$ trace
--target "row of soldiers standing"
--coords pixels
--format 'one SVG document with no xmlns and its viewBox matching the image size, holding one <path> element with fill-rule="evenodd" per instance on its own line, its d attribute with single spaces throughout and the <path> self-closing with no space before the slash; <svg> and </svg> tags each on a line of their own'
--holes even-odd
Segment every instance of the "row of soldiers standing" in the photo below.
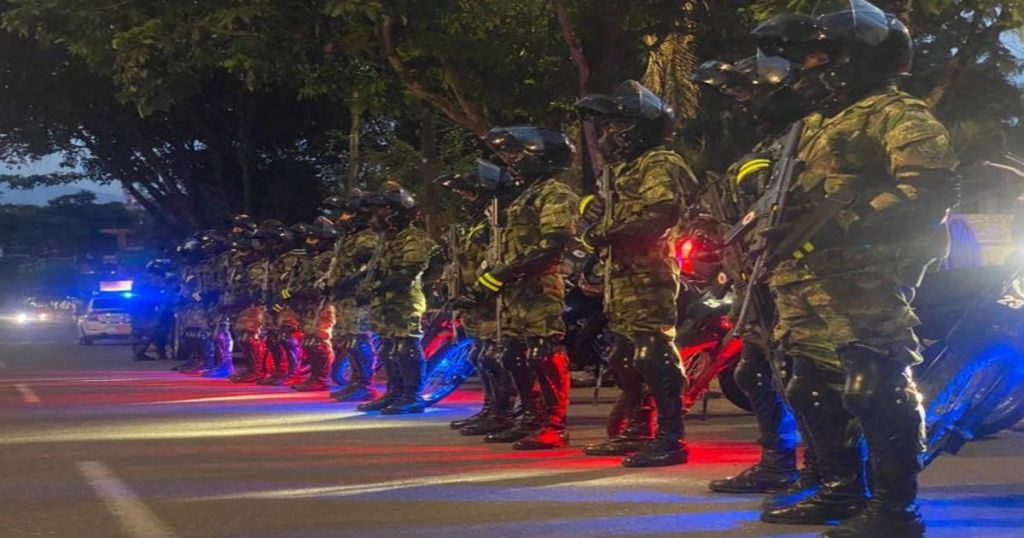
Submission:
<svg viewBox="0 0 1024 538">
<path fill-rule="evenodd" d="M 736 380 L 753 404 L 760 432 L 762 460 L 736 477 L 711 483 L 713 490 L 738 493 L 782 492 L 767 503 L 761 517 L 767 522 L 817 524 L 844 521 L 828 537 L 923 536 L 924 528 L 916 503 L 922 436 L 921 403 L 908 367 L 920 360 L 910 301 L 924 271 L 946 249 L 945 215 L 955 200 L 954 157 L 947 133 L 922 102 L 896 89 L 895 82 L 909 70 L 913 44 L 903 24 L 863 0 L 848 0 L 811 16 L 787 14 L 771 19 L 754 30 L 759 55 L 743 62 L 710 62 L 699 69 L 694 79 L 713 89 L 762 130 L 766 140 L 731 169 L 723 181 L 699 180 L 671 146 L 672 108 L 632 80 L 610 95 L 590 95 L 576 103 L 579 115 L 595 126 L 606 165 L 599 195 L 581 198 L 558 178 L 572 163 L 574 148 L 560 131 L 530 126 L 498 127 L 483 137 L 498 162 L 482 161 L 473 186 L 456 186 L 480 221 L 450 243 L 459 245 L 458 275 L 465 284 L 448 298 L 471 336 L 486 395 L 482 412 L 452 427 L 524 450 L 566 447 L 569 376 L 565 349 L 563 253 L 578 246 L 595 251 L 604 262 L 604 307 L 615 342 L 608 360 L 622 390 L 609 440 L 583 449 L 590 455 L 623 455 L 629 468 L 686 463 L 681 395 L 686 382 L 675 343 L 680 271 L 672 252 L 673 240 L 707 213 L 718 221 L 726 238 L 718 284 L 731 285 L 741 297 L 737 328 L 746 338 Z M 324 218 L 306 231 L 239 220 L 234 231 L 248 238 L 248 246 L 218 250 L 220 241 L 201 237 L 181 249 L 202 257 L 183 288 L 197 303 L 181 312 L 185 348 L 213 358 L 208 375 L 230 374 L 230 341 L 225 321 L 199 321 L 209 300 L 233 315 L 250 371 L 233 379 L 323 390 L 332 355 L 350 354 L 357 386 L 337 398 L 366 400 L 359 408 L 397 414 L 422 411 L 423 352 L 419 340 L 425 303 L 420 280 L 435 246 L 417 224 L 413 198 L 397 184 L 377 194 L 327 203 Z M 388 392 L 374 399 L 368 384 L 373 374 L 372 332 L 381 338 L 380 356 L 388 375 Z M 797 428 L 808 448 L 802 471 L 796 469 Z M 300 354 L 305 350 L 311 371 L 302 383 Z M 303 235 L 306 261 L 292 249 Z M 206 282 L 228 282 L 222 291 Z"/>
</svg>

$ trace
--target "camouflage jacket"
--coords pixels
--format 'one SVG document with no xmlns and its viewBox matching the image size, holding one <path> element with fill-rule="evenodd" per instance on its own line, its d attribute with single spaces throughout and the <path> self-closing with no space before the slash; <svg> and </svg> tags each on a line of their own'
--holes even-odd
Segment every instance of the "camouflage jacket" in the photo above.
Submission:
<svg viewBox="0 0 1024 538">
<path fill-rule="evenodd" d="M 944 226 L 936 225 L 946 213 L 955 193 L 953 170 L 957 163 L 948 132 L 933 116 L 925 103 L 892 87 L 879 90 L 832 116 L 813 113 L 805 119 L 797 156 L 806 166 L 796 179 L 802 195 L 789 209 L 796 212 L 813 210 L 814 202 L 826 194 L 852 200 L 834 219 L 834 226 L 844 235 L 875 229 L 875 237 L 884 239 L 838 247 L 849 255 L 836 256 L 823 252 L 808 252 L 805 260 L 786 260 L 773 273 L 772 284 L 779 285 L 822 275 L 877 268 L 896 259 L 915 260 L 906 264 L 908 269 L 943 255 L 948 246 L 948 234 Z"/>
<path fill-rule="evenodd" d="M 504 210 L 505 222 L 502 240 L 502 264 L 508 265 L 526 256 L 541 246 L 545 237 L 551 234 L 564 233 L 575 235 L 579 197 L 571 188 L 557 179 L 553 178 L 537 182 L 528 187 Z M 561 261 L 557 259 L 544 274 L 555 276 L 561 280 L 559 273 Z"/>
<path fill-rule="evenodd" d="M 377 309 L 384 307 L 399 309 L 413 309 L 422 313 L 426 307 L 426 300 L 422 288 L 421 275 L 427 267 L 436 244 L 422 229 L 415 225 L 411 225 L 389 238 L 384 238 L 379 250 L 371 261 L 370 274 L 368 278 L 378 278 L 382 281 L 399 274 L 411 277 L 408 289 L 382 289 L 378 287 L 372 298 L 371 307 Z"/>
<path fill-rule="evenodd" d="M 611 165 L 610 173 L 613 181 L 614 200 L 610 209 L 598 225 L 598 231 L 603 234 L 612 229 L 633 224 L 642 225 L 648 206 L 670 204 L 680 208 L 680 215 L 684 214 L 686 206 L 695 201 L 699 187 L 693 173 L 679 154 L 664 147 L 659 147 L 648 151 L 636 159 Z M 674 239 L 679 233 L 679 221 L 669 228 L 644 230 L 644 235 L 629 234 L 629 241 L 616 241 L 615 248 L 620 255 L 615 256 L 612 271 L 638 272 L 653 271 L 668 271 L 678 273 L 678 267 L 673 256 Z"/>
</svg>

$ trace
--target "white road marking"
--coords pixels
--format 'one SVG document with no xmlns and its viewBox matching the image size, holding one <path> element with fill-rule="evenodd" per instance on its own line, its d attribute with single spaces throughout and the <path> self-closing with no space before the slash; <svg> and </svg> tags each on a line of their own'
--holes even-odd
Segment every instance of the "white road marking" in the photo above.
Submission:
<svg viewBox="0 0 1024 538">
<path fill-rule="evenodd" d="M 31 388 L 24 384 L 14 384 L 15 388 L 19 391 L 25 403 L 34 404 L 42 403 L 39 397 Z"/>
<path fill-rule="evenodd" d="M 91 461 L 83 461 L 76 464 L 79 471 L 91 488 L 95 491 L 129 536 L 136 538 L 174 538 L 174 534 L 159 521 L 155 516 L 141 501 L 138 496 L 113 474 L 108 467 L 101 462 Z"/>
<path fill-rule="evenodd" d="M 135 402 L 131 405 L 159 405 L 176 404 L 199 403 L 224 402 L 260 400 L 301 399 L 313 399 L 310 393 L 294 392 L 289 393 L 275 393 L 249 394 L 230 396 L 208 397 L 185 399 L 150 402 Z M 323 400 L 322 396 L 316 395 L 312 395 L 316 397 L 318 401 Z"/>
<path fill-rule="evenodd" d="M 592 471 L 592 469 L 583 469 L 571 471 L 555 472 L 548 470 L 538 470 L 516 469 L 518 470 L 473 472 L 370 483 L 328 487 L 268 490 L 194 498 L 189 500 L 271 499 L 293 499 L 317 497 L 345 497 L 410 488 L 446 485 L 489 483 L 527 478 L 564 476 L 584 472 Z"/>
<path fill-rule="evenodd" d="M 5 429 L 0 439 L 0 446 L 5 445 L 36 443 L 81 442 L 136 440 L 193 439 L 257 436 L 282 434 L 369 430 L 399 428 L 437 427 L 437 423 L 411 420 L 343 420 L 355 417 L 366 417 L 365 413 L 354 411 L 338 411 L 327 413 L 277 414 L 270 416 L 227 417 L 221 420 L 189 420 L 112 424 L 108 423 L 92 426 L 67 426 L 45 431 L 22 431 Z"/>
</svg>

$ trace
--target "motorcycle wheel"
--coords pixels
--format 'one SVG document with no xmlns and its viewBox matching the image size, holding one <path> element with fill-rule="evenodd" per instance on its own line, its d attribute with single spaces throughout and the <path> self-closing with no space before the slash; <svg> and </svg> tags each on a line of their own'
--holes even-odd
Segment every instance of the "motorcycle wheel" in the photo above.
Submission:
<svg viewBox="0 0 1024 538">
<path fill-rule="evenodd" d="M 1012 427 L 1024 420 L 1024 383 L 1013 389 L 991 412 L 981 425 L 974 431 L 975 437 L 984 437 L 993 435 L 999 432 Z"/>
<path fill-rule="evenodd" d="M 718 377 L 718 381 L 724 395 L 730 402 L 741 409 L 750 412 L 754 411 L 749 400 L 739 387 L 734 378 L 735 365 L 719 373 Z"/>
<path fill-rule="evenodd" d="M 427 373 L 420 396 L 428 405 L 432 405 L 442 400 L 453 392 L 468 378 L 476 371 L 470 359 L 473 345 L 473 339 L 465 338 L 450 343 L 442 347 L 427 360 Z"/>
<path fill-rule="evenodd" d="M 1012 370 L 1015 357 L 1002 354 L 990 354 L 962 368 L 937 394 L 928 405 L 926 411 L 926 447 L 923 461 L 927 466 L 943 452 L 957 453 L 964 443 L 975 437 L 974 417 L 980 414 L 984 416 L 988 414 L 991 399 L 1005 393 L 1006 374 L 1008 368 Z"/>
</svg>

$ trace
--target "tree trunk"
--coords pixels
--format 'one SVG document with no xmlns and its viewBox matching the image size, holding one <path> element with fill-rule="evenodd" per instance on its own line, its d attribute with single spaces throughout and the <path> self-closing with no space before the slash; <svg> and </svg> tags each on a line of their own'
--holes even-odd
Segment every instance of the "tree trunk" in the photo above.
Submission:
<svg viewBox="0 0 1024 538">
<path fill-rule="evenodd" d="M 562 34 L 563 40 L 568 48 L 570 56 L 577 70 L 577 96 L 583 98 L 589 91 L 589 86 L 591 71 L 590 63 L 584 53 L 582 45 L 577 36 L 575 26 L 563 1 L 555 2 L 555 12 Z M 581 147 L 579 167 L 580 173 L 580 186 L 584 191 L 591 192 L 596 188 L 596 174 L 604 167 L 604 160 L 597 145 L 596 129 L 591 121 L 580 121 L 580 127 L 578 139 Z"/>
<path fill-rule="evenodd" d="M 437 192 L 434 180 L 438 177 L 439 170 L 437 138 L 437 127 L 435 119 L 432 114 L 426 114 L 422 120 L 420 132 L 421 138 L 421 149 L 423 156 L 421 174 L 424 187 L 424 206 L 426 217 L 426 223 L 428 234 L 432 237 L 438 237 L 438 223 L 436 218 L 439 213 L 438 209 Z"/>
<path fill-rule="evenodd" d="M 247 102 L 243 107 L 237 133 L 238 138 L 236 148 L 240 172 L 242 191 L 242 211 L 246 214 L 251 214 L 253 210 L 253 182 L 251 166 L 251 159 L 252 153 L 251 138 L 250 112 Z"/>
<path fill-rule="evenodd" d="M 351 193 L 357 186 L 361 162 L 360 163 L 361 155 L 360 148 L 362 116 L 364 106 L 358 90 L 353 90 L 351 99 L 350 112 L 349 142 L 348 155 L 348 165 L 346 173 L 345 188 L 345 193 Z"/>
</svg>

